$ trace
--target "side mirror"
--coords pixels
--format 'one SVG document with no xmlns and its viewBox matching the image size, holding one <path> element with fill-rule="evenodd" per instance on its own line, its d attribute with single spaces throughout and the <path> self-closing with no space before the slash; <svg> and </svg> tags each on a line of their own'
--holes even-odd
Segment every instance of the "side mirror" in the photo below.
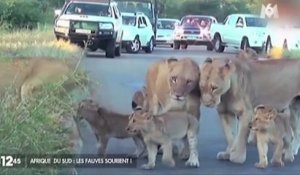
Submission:
<svg viewBox="0 0 300 175">
<path fill-rule="evenodd" d="M 61 14 L 62 10 L 60 9 L 56 9 L 54 12 L 55 16 L 57 16 Z"/>
<path fill-rule="evenodd" d="M 145 28 L 147 26 L 144 24 L 139 24 L 139 28 Z"/>
</svg>

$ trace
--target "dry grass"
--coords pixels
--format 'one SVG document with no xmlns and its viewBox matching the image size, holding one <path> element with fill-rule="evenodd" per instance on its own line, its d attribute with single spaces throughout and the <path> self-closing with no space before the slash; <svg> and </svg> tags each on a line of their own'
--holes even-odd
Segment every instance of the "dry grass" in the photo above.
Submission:
<svg viewBox="0 0 300 175">
<path fill-rule="evenodd" d="M 70 152 L 67 144 L 68 138 L 66 133 L 69 131 L 63 130 L 62 126 L 57 123 L 57 119 L 52 116 L 58 116 L 63 113 L 74 113 L 72 106 L 74 102 L 74 97 L 61 86 L 62 82 L 56 82 L 58 83 L 45 85 L 40 91 L 36 92 L 34 96 L 26 103 L 20 103 L 16 100 L 18 99 L 12 87 L 8 87 L 8 90 L 5 96 L 0 98 L 0 136 L 1 140 L 0 149 L 1 154 L 5 153 L 12 154 L 20 153 L 25 154 L 61 154 Z M 79 62 L 84 52 L 76 46 L 66 42 L 60 41 L 56 41 L 51 31 L 21 31 L 14 33 L 4 32 L 0 32 L 0 61 L 9 61 L 17 57 L 50 57 L 54 59 L 75 59 Z M 48 169 L 27 169 L 23 168 L 15 169 L 10 169 L 0 168 L 0 175 L 13 175 L 54 174 L 58 174 L 58 169 L 54 168 Z M 67 75 L 68 79 L 76 82 L 85 89 L 86 85 L 80 82 L 86 82 L 86 76 L 84 72 L 79 69 L 75 68 L 74 71 Z M 81 90 L 79 94 L 84 93 Z"/>
</svg>

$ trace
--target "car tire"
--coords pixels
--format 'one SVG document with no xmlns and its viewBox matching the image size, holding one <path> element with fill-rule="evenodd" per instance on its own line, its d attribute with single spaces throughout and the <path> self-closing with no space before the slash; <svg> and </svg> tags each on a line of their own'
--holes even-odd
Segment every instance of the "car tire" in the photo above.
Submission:
<svg viewBox="0 0 300 175">
<path fill-rule="evenodd" d="M 132 42 L 133 43 L 128 44 L 126 47 L 126 52 L 131 53 L 138 53 L 140 51 L 141 47 L 141 43 L 138 36 L 136 36 Z"/>
<path fill-rule="evenodd" d="M 181 45 L 181 49 L 187 50 L 186 49 L 188 48 L 188 44 L 185 43 Z"/>
<path fill-rule="evenodd" d="M 89 51 L 93 52 L 97 51 L 98 47 L 95 43 L 91 44 L 93 45 L 87 46 L 88 50 Z"/>
<path fill-rule="evenodd" d="M 244 37 L 242 40 L 240 48 L 241 50 L 245 50 L 250 47 L 249 43 L 248 38 Z"/>
<path fill-rule="evenodd" d="M 176 41 L 174 41 L 173 45 L 173 49 L 178 50 L 180 49 L 180 42 Z"/>
<path fill-rule="evenodd" d="M 208 43 L 206 47 L 206 50 L 209 51 L 213 51 L 214 47 L 212 43 Z"/>
<path fill-rule="evenodd" d="M 269 36 L 265 45 L 264 51 L 267 55 L 268 54 L 270 53 L 272 48 L 273 48 L 272 43 L 270 38 Z"/>
<path fill-rule="evenodd" d="M 222 44 L 222 40 L 220 36 L 220 34 L 219 36 L 218 34 L 214 36 L 213 43 L 215 51 L 220 53 L 224 52 L 225 48 L 224 44 L 223 46 Z"/>
<path fill-rule="evenodd" d="M 121 50 L 122 46 L 121 48 L 121 42 L 117 48 L 116 46 L 115 52 L 115 56 L 120 57 L 121 55 Z"/>
<path fill-rule="evenodd" d="M 170 47 L 173 48 L 175 46 L 172 44 L 170 44 Z"/>
<path fill-rule="evenodd" d="M 109 58 L 113 58 L 115 57 L 116 43 L 115 39 L 110 39 L 112 40 L 108 40 L 106 50 L 106 57 Z"/>
<path fill-rule="evenodd" d="M 145 49 L 145 52 L 148 53 L 152 53 L 154 49 L 154 40 L 152 37 L 148 43 L 148 45 Z"/>
</svg>

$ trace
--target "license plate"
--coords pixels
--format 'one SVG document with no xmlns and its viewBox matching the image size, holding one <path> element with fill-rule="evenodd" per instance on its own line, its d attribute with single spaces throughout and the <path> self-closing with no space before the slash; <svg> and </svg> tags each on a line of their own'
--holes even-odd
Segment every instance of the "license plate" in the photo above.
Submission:
<svg viewBox="0 0 300 175">
<path fill-rule="evenodd" d="M 191 39 L 197 39 L 197 36 L 189 36 L 186 38 Z"/>
<path fill-rule="evenodd" d="M 75 31 L 76 33 L 87 34 L 91 34 L 91 30 L 81 29 L 76 29 Z"/>
</svg>

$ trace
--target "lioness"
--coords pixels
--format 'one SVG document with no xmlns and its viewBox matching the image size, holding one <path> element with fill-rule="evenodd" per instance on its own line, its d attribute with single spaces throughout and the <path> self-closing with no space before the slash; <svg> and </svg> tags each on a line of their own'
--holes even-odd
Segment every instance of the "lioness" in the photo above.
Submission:
<svg viewBox="0 0 300 175">
<path fill-rule="evenodd" d="M 0 96 L 3 95 L 9 86 L 13 85 L 17 90 L 18 95 L 23 99 L 31 94 L 33 90 L 39 87 L 44 83 L 49 83 L 57 81 L 63 78 L 64 75 L 66 75 L 72 71 L 72 65 L 75 69 L 75 63 L 74 65 L 69 62 L 68 63 L 61 60 L 57 60 L 48 58 L 21 58 L 19 59 L 14 59 L 11 61 L 4 62 L 0 62 Z"/>
<path fill-rule="evenodd" d="M 147 96 L 145 105 L 147 105 L 146 109 L 154 115 L 159 115 L 171 110 L 183 110 L 188 112 L 199 120 L 200 118 L 200 92 L 198 87 L 199 75 L 199 67 L 196 62 L 189 58 L 186 58 L 178 60 L 173 58 L 162 60 L 152 65 L 149 69 L 146 76 L 146 92 Z M 189 155 L 188 150 L 187 140 L 184 138 L 184 148 L 180 156 L 182 159 L 186 159 Z"/>
<path fill-rule="evenodd" d="M 225 58 L 224 60 L 207 58 L 200 70 L 201 74 L 199 84 L 201 92 L 201 101 L 205 106 L 212 107 L 216 106 L 224 128 L 224 131 L 227 142 L 227 147 L 225 152 L 220 152 L 217 154 L 217 158 L 223 160 L 229 160 L 236 163 L 243 163 L 246 159 L 246 145 L 249 132 L 249 123 L 253 114 L 254 107 L 260 104 L 269 105 L 279 109 L 284 109 L 291 103 L 292 99 L 300 93 L 300 60 L 290 60 L 286 59 L 278 60 L 271 60 L 261 61 L 255 60 L 234 58 L 230 60 Z M 236 117 L 239 119 L 239 128 L 236 138 L 233 134 L 234 124 Z"/>
<path fill-rule="evenodd" d="M 254 131 L 255 135 L 257 139 L 257 146 L 259 154 L 259 162 L 254 164 L 258 168 L 266 168 L 268 165 L 267 153 L 268 151 L 268 143 L 271 142 L 275 144 L 275 148 L 271 162 L 273 166 L 284 166 L 284 162 L 281 160 L 284 155 L 284 160 L 292 162 L 295 159 L 292 153 L 290 158 L 286 156 L 288 155 L 283 153 L 287 150 L 290 149 L 290 145 L 293 139 L 291 136 L 292 129 L 289 120 L 288 116 L 283 116 L 274 108 L 262 105 L 260 105 L 255 108 L 254 112 L 254 116 L 250 125 L 251 130 Z"/>
<path fill-rule="evenodd" d="M 186 110 L 194 116 L 199 119 L 200 115 L 200 94 L 198 86 L 199 76 L 199 67 L 196 62 L 191 59 L 187 58 L 178 60 L 174 58 L 164 60 L 160 61 L 152 65 L 149 69 L 146 76 L 146 87 L 147 97 L 146 99 L 149 106 L 149 111 L 155 115 L 162 114 L 172 109 Z"/>
<path fill-rule="evenodd" d="M 162 162 L 172 167 L 176 166 L 172 154 L 172 145 L 173 141 L 177 139 L 181 139 L 186 136 L 187 136 L 189 144 L 190 153 L 189 158 L 186 162 L 186 166 L 198 167 L 199 165 L 197 145 L 198 141 L 197 137 L 199 125 L 198 126 L 198 121 L 195 117 L 188 113 L 184 111 L 170 111 L 164 114 L 154 117 L 151 113 L 141 110 L 136 110 L 129 118 L 128 128 L 126 128 L 129 133 L 135 134 L 140 132 L 142 135 L 147 148 L 148 154 L 148 163 L 141 166 L 146 169 L 151 169 L 155 167 L 156 156 L 158 149 L 158 145 L 162 145 L 163 149 L 163 154 L 162 158 Z"/>
<path fill-rule="evenodd" d="M 135 136 L 130 135 L 125 129 L 128 123 L 128 115 L 125 115 L 112 112 L 100 107 L 97 103 L 92 100 L 82 100 L 78 106 L 77 114 L 79 118 L 84 119 L 90 124 L 96 136 L 98 142 L 98 154 L 104 155 L 110 138 L 114 138 L 123 139 L 132 137 L 137 147 L 136 152 L 132 155 L 139 157 L 143 154 L 146 148 L 141 137 Z M 99 145 L 101 143 L 101 148 Z"/>
</svg>

